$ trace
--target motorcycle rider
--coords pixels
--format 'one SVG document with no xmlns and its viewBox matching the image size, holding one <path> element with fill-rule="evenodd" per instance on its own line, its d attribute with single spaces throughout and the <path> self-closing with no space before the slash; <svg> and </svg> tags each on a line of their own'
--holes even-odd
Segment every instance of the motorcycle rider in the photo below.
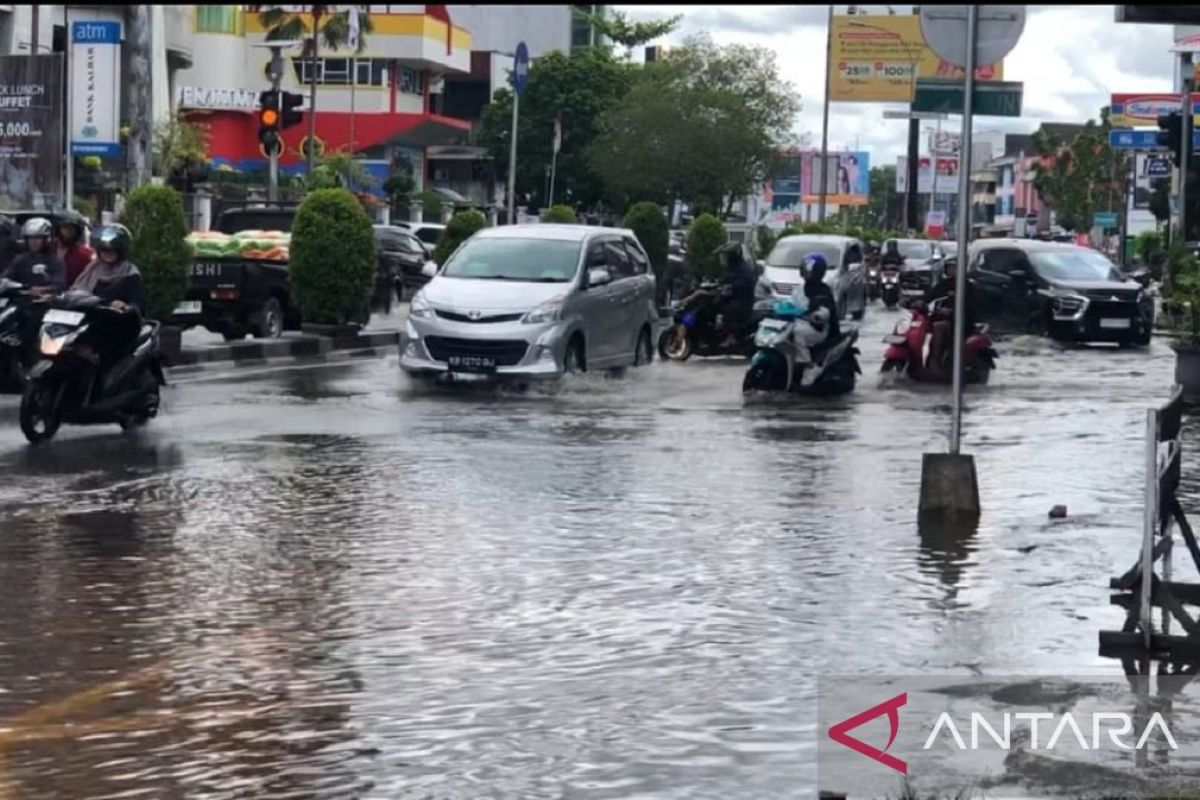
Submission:
<svg viewBox="0 0 1200 800">
<path fill-rule="evenodd" d="M 722 347 L 732 347 L 736 344 L 737 334 L 745 325 L 753 309 L 758 281 L 752 268 L 746 259 L 743 245 L 738 242 L 730 242 L 718 250 L 726 268 L 723 284 L 726 289 L 726 298 L 720 309 L 726 334 Z"/>
<path fill-rule="evenodd" d="M 96 257 L 71 287 L 71 291 L 80 291 L 93 294 L 112 309 L 127 312 L 119 318 L 105 321 L 110 328 L 98 339 L 107 343 L 100 355 L 102 368 L 110 366 L 123 355 L 128 344 L 136 335 L 140 327 L 144 293 L 143 281 L 139 269 L 128 259 L 132 236 L 125 226 L 117 224 L 103 226 L 94 240 Z"/>
<path fill-rule="evenodd" d="M 804 365 L 812 365 L 815 361 L 812 352 L 827 342 L 836 341 L 840 334 L 836 302 L 832 289 L 823 281 L 828 267 L 825 257 L 819 253 L 812 253 L 803 260 L 802 267 L 805 277 L 803 292 L 808 308 L 803 318 L 796 321 L 795 332 L 798 362 Z M 816 370 L 806 369 L 802 373 L 801 386 L 811 385 L 816 380 Z"/>
<path fill-rule="evenodd" d="M 25 241 L 26 251 L 15 258 L 1 276 L 32 288 L 40 294 L 62 291 L 66 286 L 65 267 L 60 259 L 52 253 L 51 240 L 53 228 L 49 220 L 43 217 L 35 217 L 28 220 L 22 228 L 22 237 Z"/>
<path fill-rule="evenodd" d="M 0 275 L 4 274 L 19 252 L 17 240 L 17 227 L 15 222 L 12 218 L 5 215 L 0 215 Z"/>
<path fill-rule="evenodd" d="M 934 301 L 946 298 L 941 307 L 946 312 L 932 321 L 929 352 L 925 369 L 944 381 L 949 376 L 953 366 L 949 361 L 949 350 L 952 340 L 954 324 L 953 312 L 957 287 L 957 259 L 951 258 L 944 261 L 942 275 L 936 284 L 925 293 L 925 303 L 931 306 Z M 963 337 L 967 338 L 974 329 L 974 318 L 970 288 L 968 283 L 965 295 Z"/>
<path fill-rule="evenodd" d="M 898 270 L 904 266 L 905 260 L 903 256 L 899 253 L 897 241 L 893 239 L 886 242 L 886 249 L 880 260 L 881 267 L 894 267 Z"/>
<path fill-rule="evenodd" d="M 58 258 L 62 260 L 66 269 L 66 286 L 72 286 L 96 255 L 93 250 L 85 241 L 86 220 L 79 212 L 67 211 L 58 217 L 56 230 L 55 251 Z"/>
</svg>

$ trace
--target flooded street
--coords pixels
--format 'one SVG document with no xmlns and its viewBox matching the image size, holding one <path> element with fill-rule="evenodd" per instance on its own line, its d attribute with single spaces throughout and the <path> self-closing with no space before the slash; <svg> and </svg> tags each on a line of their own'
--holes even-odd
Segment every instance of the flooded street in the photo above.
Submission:
<svg viewBox="0 0 1200 800">
<path fill-rule="evenodd" d="M 397 359 L 183 376 L 164 395 L 164 414 L 135 436 L 110 427 L 65 429 L 48 447 L 27 448 L 17 427 L 15 397 L 0 402 L 0 798 L 815 798 L 815 687 L 818 674 L 1119 674 L 1120 665 L 1096 656 L 1098 629 L 1121 627 L 1122 611 L 1109 606 L 1108 580 L 1134 563 L 1140 542 L 1144 412 L 1168 396 L 1175 362 L 1164 339 L 1140 350 L 1062 349 L 1038 340 L 1005 341 L 991 384 L 967 390 L 963 449 L 976 455 L 984 513 L 977 531 L 917 529 L 921 453 L 947 447 L 949 389 L 878 379 L 882 342 L 897 317 L 873 305 L 859 343 L 864 374 L 854 395 L 834 401 L 743 402 L 741 361 L 659 363 L 619 380 L 587 375 L 552 392 L 450 391 L 415 388 L 397 369 Z M 1056 503 L 1070 508 L 1067 520 L 1046 518 Z"/>
</svg>

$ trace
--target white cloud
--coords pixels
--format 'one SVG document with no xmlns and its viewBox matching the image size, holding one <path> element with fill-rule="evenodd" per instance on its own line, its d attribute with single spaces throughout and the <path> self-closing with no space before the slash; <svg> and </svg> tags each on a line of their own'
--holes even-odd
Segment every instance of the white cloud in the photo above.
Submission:
<svg viewBox="0 0 1200 800">
<path fill-rule="evenodd" d="M 1119 24 L 1114 21 L 1114 6 L 1030 6 L 1022 39 L 1005 60 L 1005 79 L 1024 83 L 1022 119 L 978 118 L 975 130 L 1033 131 L 1041 122 L 1079 123 L 1096 118 L 1112 92 L 1165 92 L 1171 90 L 1174 81 L 1171 26 Z M 776 52 L 782 76 L 793 83 L 805 105 L 797 122 L 797 132 L 810 134 L 812 143 L 819 146 L 824 89 L 827 6 L 725 6 L 616 6 L 635 19 L 661 18 L 676 14 L 684 16 L 679 30 L 665 40 L 666 44 L 677 43 L 689 35 L 706 31 L 718 44 L 738 43 L 762 45 Z M 892 163 L 906 149 L 907 122 L 882 119 L 884 109 L 904 109 L 898 104 L 835 103 L 830 106 L 829 148 L 855 148 L 870 151 L 873 165 Z M 942 124 L 956 130 L 962 125 L 956 117 Z M 885 13 L 885 6 L 865 6 L 871 13 Z M 900 14 L 909 11 L 911 6 L 894 6 Z"/>
</svg>

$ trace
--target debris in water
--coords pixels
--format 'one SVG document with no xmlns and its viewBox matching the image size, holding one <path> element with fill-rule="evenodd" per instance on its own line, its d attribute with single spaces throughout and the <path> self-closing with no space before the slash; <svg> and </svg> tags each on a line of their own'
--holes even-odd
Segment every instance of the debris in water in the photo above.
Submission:
<svg viewBox="0 0 1200 800">
<path fill-rule="evenodd" d="M 1055 505 L 1050 511 L 1048 516 L 1052 519 L 1062 519 L 1067 517 L 1067 507 L 1064 505 Z"/>
</svg>

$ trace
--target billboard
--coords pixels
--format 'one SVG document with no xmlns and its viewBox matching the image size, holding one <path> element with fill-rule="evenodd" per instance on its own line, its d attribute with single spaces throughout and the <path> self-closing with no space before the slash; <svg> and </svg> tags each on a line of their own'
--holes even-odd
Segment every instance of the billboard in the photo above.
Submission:
<svg viewBox="0 0 1200 800">
<path fill-rule="evenodd" d="M 825 177 L 826 203 L 840 205 L 866 205 L 869 201 L 869 154 L 863 151 L 831 153 L 826 158 L 827 169 L 822 170 L 820 157 L 817 151 L 808 151 L 801 154 L 800 163 L 800 192 L 806 203 L 819 203 L 822 173 Z"/>
<path fill-rule="evenodd" d="M 912 102 L 916 78 L 962 78 L 963 70 L 938 57 L 925 43 L 920 28 L 920 18 L 915 15 L 834 15 L 831 33 L 831 67 L 829 97 L 834 101 L 883 102 Z M 976 75 L 980 81 L 1003 81 L 1002 62 L 977 68 Z"/>
<path fill-rule="evenodd" d="M 76 155 L 119 155 L 121 151 L 119 134 L 120 106 L 121 26 L 118 22 L 87 20 L 71 22 L 72 92 L 72 152 Z"/>
<path fill-rule="evenodd" d="M 62 168 L 64 160 L 62 117 L 63 67 L 61 54 L 0 57 L 0 209 L 49 209 L 62 192 Z"/>
<path fill-rule="evenodd" d="M 945 131 L 936 130 L 929 133 L 929 152 L 934 154 L 955 156 L 959 155 L 961 148 L 961 134 Z"/>
<path fill-rule="evenodd" d="M 928 155 L 918 158 L 918 177 L 917 190 L 918 194 L 957 194 L 959 183 L 959 159 L 954 157 L 937 157 L 936 161 Z M 897 159 L 896 192 L 902 194 L 907 192 L 907 157 L 901 156 Z"/>
</svg>

